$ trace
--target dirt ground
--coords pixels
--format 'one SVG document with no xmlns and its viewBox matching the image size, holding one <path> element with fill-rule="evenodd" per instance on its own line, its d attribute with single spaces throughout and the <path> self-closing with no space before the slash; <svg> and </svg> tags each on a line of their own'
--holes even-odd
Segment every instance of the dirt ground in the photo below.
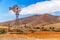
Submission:
<svg viewBox="0 0 60 40">
<path fill-rule="evenodd" d="M 0 34 L 0 40 L 60 40 L 60 32 L 39 32 L 41 33 L 36 32 L 38 33 L 34 33 L 24 34 Z"/>
</svg>

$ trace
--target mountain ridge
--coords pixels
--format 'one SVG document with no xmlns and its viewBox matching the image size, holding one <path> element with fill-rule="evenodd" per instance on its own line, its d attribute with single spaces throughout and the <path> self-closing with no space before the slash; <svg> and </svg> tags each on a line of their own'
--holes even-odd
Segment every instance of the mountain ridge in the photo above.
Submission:
<svg viewBox="0 0 60 40">
<path fill-rule="evenodd" d="M 41 15 L 35 15 L 24 18 L 19 19 L 19 23 L 22 24 L 26 24 L 34 26 L 40 24 L 49 24 L 60 23 L 60 16 L 56 16 L 49 14 L 45 14 Z M 15 20 L 13 20 L 11 21 L 1 22 L 0 25 L 9 25 L 7 24 L 15 25 Z"/>
</svg>

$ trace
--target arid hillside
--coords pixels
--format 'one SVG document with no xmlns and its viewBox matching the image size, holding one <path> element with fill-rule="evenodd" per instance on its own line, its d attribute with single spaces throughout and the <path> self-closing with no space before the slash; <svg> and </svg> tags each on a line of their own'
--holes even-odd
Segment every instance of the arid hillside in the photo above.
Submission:
<svg viewBox="0 0 60 40">
<path fill-rule="evenodd" d="M 56 16 L 48 14 L 45 14 L 41 15 L 35 15 L 28 17 L 19 19 L 19 23 L 22 24 L 28 24 L 30 26 L 35 26 L 39 24 L 46 25 L 46 24 L 50 24 L 59 23 L 60 21 L 60 16 Z M 12 21 L 1 22 L 0 25 L 9 25 L 7 24 L 15 25 L 15 20 L 10 20 Z"/>
</svg>

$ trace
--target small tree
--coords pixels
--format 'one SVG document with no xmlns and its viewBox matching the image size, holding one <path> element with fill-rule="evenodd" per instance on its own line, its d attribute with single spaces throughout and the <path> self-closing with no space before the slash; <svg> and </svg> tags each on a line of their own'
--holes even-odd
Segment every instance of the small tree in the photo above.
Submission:
<svg viewBox="0 0 60 40">
<path fill-rule="evenodd" d="M 51 30 L 54 30 L 54 27 L 50 27 Z"/>
<path fill-rule="evenodd" d="M 56 29 L 54 27 L 50 27 L 51 31 L 56 31 L 58 30 L 54 30 Z"/>
</svg>

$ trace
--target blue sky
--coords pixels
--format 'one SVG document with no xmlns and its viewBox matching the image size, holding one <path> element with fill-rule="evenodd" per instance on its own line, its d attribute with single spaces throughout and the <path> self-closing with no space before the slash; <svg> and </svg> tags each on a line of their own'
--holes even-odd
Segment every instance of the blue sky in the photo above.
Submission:
<svg viewBox="0 0 60 40">
<path fill-rule="evenodd" d="M 14 14 L 10 14 L 9 11 L 9 7 L 14 5 L 17 4 L 22 8 L 26 8 L 27 7 L 27 8 L 31 6 L 32 4 L 36 4 L 47 1 L 48 0 L 0 0 L 0 22 L 2 22 L 10 20 L 14 20 L 15 19 L 15 15 Z M 28 11 L 28 13 L 24 15 L 21 15 L 18 17 L 22 18 L 34 15 L 35 14 L 30 14 Z M 54 15 L 60 15 L 59 12 L 60 14 L 60 11 L 54 12 L 55 14 Z M 28 9 L 26 9 L 26 10 L 27 10 Z M 32 13 L 33 13 L 33 12 L 32 11 Z M 59 14 L 57 14 L 57 13 L 58 13 Z"/>
</svg>

